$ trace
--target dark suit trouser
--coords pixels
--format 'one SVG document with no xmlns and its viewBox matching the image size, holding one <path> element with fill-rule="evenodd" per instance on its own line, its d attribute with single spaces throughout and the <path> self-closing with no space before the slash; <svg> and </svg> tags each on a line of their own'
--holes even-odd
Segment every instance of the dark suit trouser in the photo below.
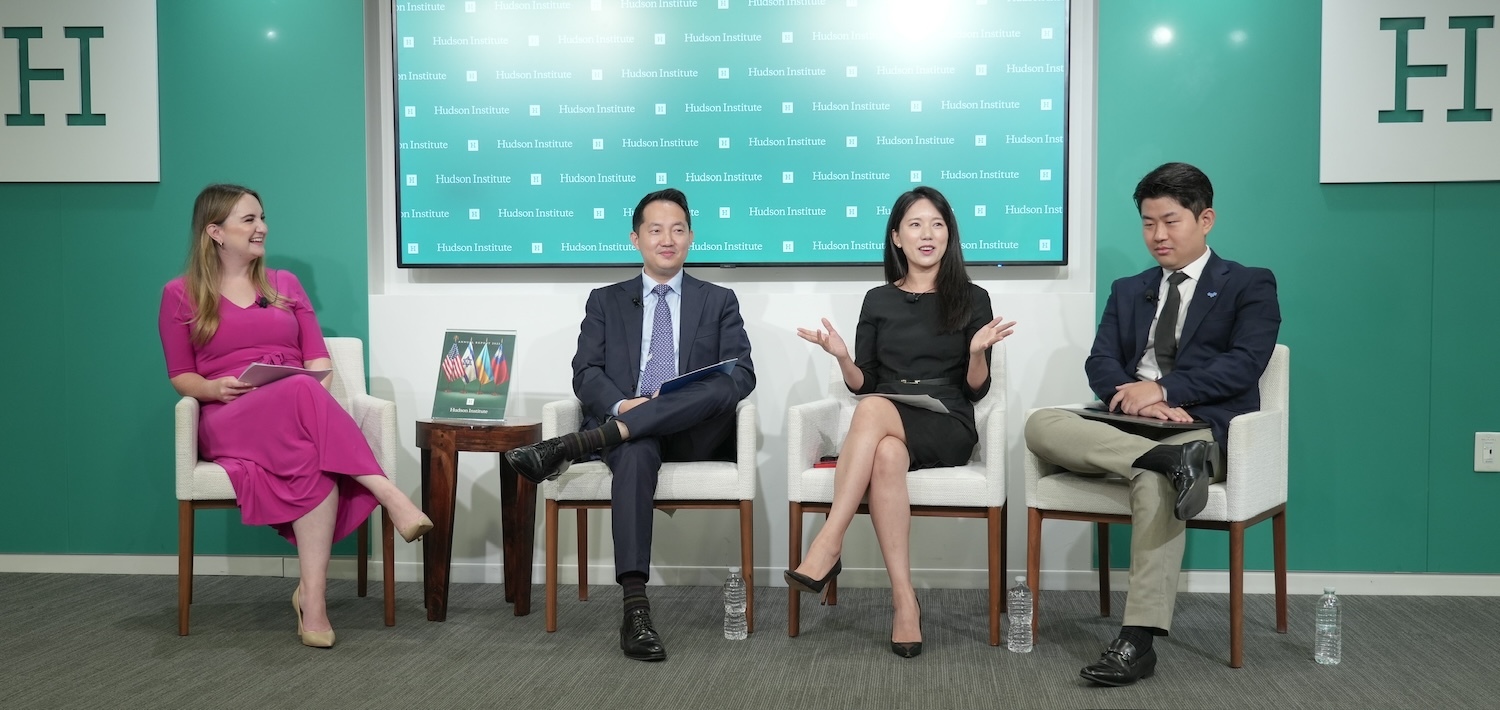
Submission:
<svg viewBox="0 0 1500 710">
<path fill-rule="evenodd" d="M 630 439 L 604 451 L 604 459 L 612 473 L 612 525 L 617 578 L 629 571 L 649 575 L 655 490 L 661 464 L 665 461 L 695 461 L 715 458 L 733 437 L 736 426 L 736 391 L 726 382 L 711 382 L 728 376 L 716 375 L 645 403 L 617 417 L 630 431 Z"/>
</svg>

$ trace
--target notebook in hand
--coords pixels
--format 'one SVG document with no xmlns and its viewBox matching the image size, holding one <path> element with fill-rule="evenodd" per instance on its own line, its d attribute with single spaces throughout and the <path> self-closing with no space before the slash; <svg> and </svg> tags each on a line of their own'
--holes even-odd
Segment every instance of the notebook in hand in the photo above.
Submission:
<svg viewBox="0 0 1500 710">
<path fill-rule="evenodd" d="M 1209 428 L 1210 424 L 1205 421 L 1197 420 L 1190 422 L 1182 422 L 1168 421 L 1150 417 L 1131 415 L 1120 412 L 1112 412 L 1107 409 L 1107 404 L 1103 402 L 1095 402 L 1086 406 L 1080 407 L 1063 407 L 1059 409 L 1076 413 L 1085 418 L 1112 423 L 1120 423 L 1159 428 L 1188 430 Z"/>
<path fill-rule="evenodd" d="M 662 383 L 658 390 L 659 394 L 666 394 L 716 373 L 722 372 L 727 374 L 733 370 L 739 358 L 731 358 L 721 362 L 682 374 L 667 380 Z"/>
</svg>

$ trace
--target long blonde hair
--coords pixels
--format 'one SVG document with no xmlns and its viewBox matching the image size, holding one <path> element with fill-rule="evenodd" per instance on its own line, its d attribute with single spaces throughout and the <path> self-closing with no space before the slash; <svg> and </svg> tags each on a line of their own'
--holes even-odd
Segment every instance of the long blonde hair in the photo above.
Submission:
<svg viewBox="0 0 1500 710">
<path fill-rule="evenodd" d="M 260 195 L 249 188 L 230 184 L 211 184 L 203 189 L 195 199 L 189 250 L 184 276 L 186 292 L 193 308 L 191 339 L 194 345 L 201 346 L 213 337 L 219 324 L 219 284 L 223 268 L 218 253 L 219 247 L 206 231 L 210 225 L 221 225 L 230 215 L 238 201 L 246 194 L 260 201 Z M 289 305 L 270 283 L 266 273 L 263 256 L 250 261 L 250 277 L 258 293 L 272 305 L 285 308 Z"/>
</svg>

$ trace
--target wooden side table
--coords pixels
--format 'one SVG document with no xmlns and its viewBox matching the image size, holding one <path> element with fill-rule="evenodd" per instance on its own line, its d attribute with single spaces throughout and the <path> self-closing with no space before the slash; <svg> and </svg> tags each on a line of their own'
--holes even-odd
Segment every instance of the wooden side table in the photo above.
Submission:
<svg viewBox="0 0 1500 710">
<path fill-rule="evenodd" d="M 490 452 L 499 454 L 502 500 L 502 537 L 505 600 L 514 604 L 514 615 L 529 615 L 535 519 L 536 485 L 516 473 L 504 460 L 504 451 L 541 441 L 541 424 L 539 420 L 514 418 L 498 423 L 421 419 L 416 422 L 416 444 L 421 451 L 422 508 L 433 521 L 434 527 L 423 539 L 424 593 L 428 621 L 444 621 L 446 616 L 456 500 L 457 457 L 459 452 Z"/>
</svg>

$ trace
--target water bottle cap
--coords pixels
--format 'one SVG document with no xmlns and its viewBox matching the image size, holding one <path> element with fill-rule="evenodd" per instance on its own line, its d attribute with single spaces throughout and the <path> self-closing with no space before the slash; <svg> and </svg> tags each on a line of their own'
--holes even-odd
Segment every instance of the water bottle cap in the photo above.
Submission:
<svg viewBox="0 0 1500 710">
<path fill-rule="evenodd" d="M 1014 578 L 1017 583 L 1025 583 L 1025 579 L 1026 579 L 1024 575 L 1019 575 Z"/>
<path fill-rule="evenodd" d="M 731 574 L 740 574 L 742 570 L 741 567 L 735 566 L 730 566 L 729 570 Z"/>
<path fill-rule="evenodd" d="M 1335 590 L 1332 586 L 1324 588 L 1324 593 L 1330 595 L 1335 594 Z"/>
</svg>

